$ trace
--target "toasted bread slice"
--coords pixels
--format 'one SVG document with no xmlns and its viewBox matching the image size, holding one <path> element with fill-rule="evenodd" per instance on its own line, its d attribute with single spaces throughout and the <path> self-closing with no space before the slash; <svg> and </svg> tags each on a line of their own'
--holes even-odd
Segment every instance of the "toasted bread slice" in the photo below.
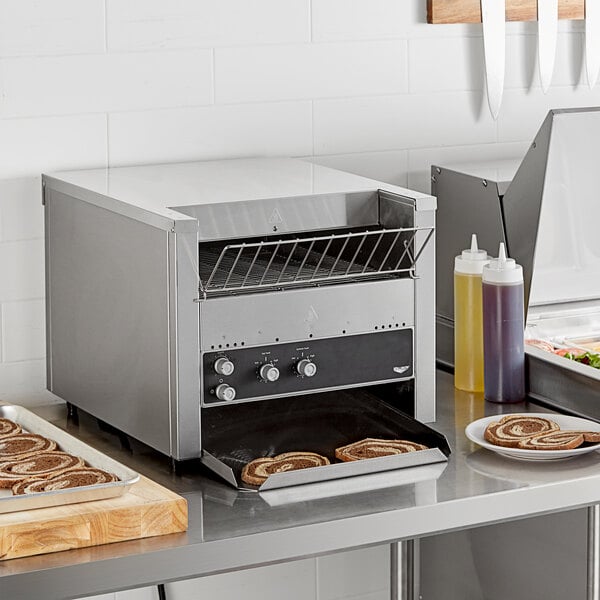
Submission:
<svg viewBox="0 0 600 600">
<path fill-rule="evenodd" d="M 488 424 L 483 437 L 489 442 L 495 445 L 506 447 L 518 447 L 519 442 L 524 439 L 540 434 L 558 430 L 559 427 L 557 423 L 546 418 L 523 415 L 508 415 L 499 421 Z"/>
<path fill-rule="evenodd" d="M 367 438 L 336 449 L 335 454 L 337 459 L 346 462 L 399 454 L 428 449 L 425 445 L 405 440 L 390 440 L 371 438 Z"/>
<path fill-rule="evenodd" d="M 54 491 L 70 488 L 102 484 L 118 481 L 118 478 L 113 474 L 96 468 L 88 467 L 76 467 L 55 475 L 46 479 L 33 478 L 25 480 L 14 485 L 12 489 L 14 495 Z"/>
<path fill-rule="evenodd" d="M 273 474 L 302 469 L 327 465 L 331 462 L 325 457 L 315 453 L 309 452 L 288 452 L 272 457 L 267 457 L 257 458 L 244 466 L 241 477 L 243 482 L 252 485 L 258 486 L 265 482 L 268 477 Z"/>
<path fill-rule="evenodd" d="M 0 418 L 0 438 L 2 438 L 18 434 L 22 431 L 21 427 L 16 423 L 8 419 Z"/>
<path fill-rule="evenodd" d="M 37 434 L 23 433 L 0 438 L 0 463 L 29 457 L 40 452 L 53 451 L 57 446 L 55 442 Z"/>
<path fill-rule="evenodd" d="M 519 441 L 518 448 L 522 449 L 537 450 L 570 450 L 579 447 L 584 441 L 584 437 L 583 432 L 573 431 L 562 431 L 558 430 L 537 435 Z"/>
<path fill-rule="evenodd" d="M 82 459 L 63 452 L 55 451 L 49 452 L 41 452 L 26 458 L 18 460 L 5 462 L 0 464 L 0 488 L 9 488 L 20 482 L 32 477 L 43 478 L 56 475 L 68 469 L 76 467 L 84 467 L 84 462 Z"/>
</svg>

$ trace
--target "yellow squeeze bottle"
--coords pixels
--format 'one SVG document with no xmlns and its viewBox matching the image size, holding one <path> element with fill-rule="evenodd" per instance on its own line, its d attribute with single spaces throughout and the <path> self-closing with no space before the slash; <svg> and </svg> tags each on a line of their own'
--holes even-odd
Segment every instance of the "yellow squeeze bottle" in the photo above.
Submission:
<svg viewBox="0 0 600 600">
<path fill-rule="evenodd" d="M 461 390 L 472 392 L 484 392 L 484 386 L 482 296 L 482 274 L 484 265 L 490 261 L 486 251 L 478 249 L 476 234 L 472 234 L 471 249 L 465 250 L 455 258 L 454 283 L 454 341 L 455 387 Z"/>
</svg>

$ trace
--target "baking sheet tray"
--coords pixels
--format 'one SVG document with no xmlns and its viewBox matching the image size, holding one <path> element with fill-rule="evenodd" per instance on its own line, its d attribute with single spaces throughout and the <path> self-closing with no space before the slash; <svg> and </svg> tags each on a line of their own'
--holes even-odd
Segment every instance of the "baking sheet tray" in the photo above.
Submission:
<svg viewBox="0 0 600 600">
<path fill-rule="evenodd" d="M 202 426 L 203 463 L 239 489 L 265 491 L 284 487 L 325 481 L 446 461 L 451 450 L 444 436 L 367 392 L 354 390 L 288 398 L 283 398 L 212 408 L 202 411 Z M 258 457 L 273 456 L 290 451 L 310 451 L 326 456 L 332 464 L 324 466 L 274 474 L 259 488 L 241 483 L 241 471 L 245 464 Z M 367 438 L 405 439 L 426 445 L 428 450 L 345 463 L 336 463 L 335 448 Z"/>
<path fill-rule="evenodd" d="M 118 477 L 119 481 L 91 486 L 25 495 L 13 496 L 10 489 L 0 489 L 0 513 L 4 513 L 105 499 L 122 495 L 135 483 L 139 480 L 139 474 L 89 446 L 21 406 L 0 403 L 0 417 L 9 419 L 17 423 L 27 432 L 39 434 L 56 442 L 61 450 L 82 458 L 89 465 L 112 473 Z"/>
</svg>

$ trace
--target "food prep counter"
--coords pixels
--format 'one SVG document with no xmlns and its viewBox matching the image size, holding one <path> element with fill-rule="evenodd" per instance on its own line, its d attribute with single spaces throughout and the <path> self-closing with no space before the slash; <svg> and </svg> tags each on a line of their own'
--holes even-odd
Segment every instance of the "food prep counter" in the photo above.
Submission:
<svg viewBox="0 0 600 600">
<path fill-rule="evenodd" d="M 598 582 L 598 504 L 600 500 L 600 455 L 596 452 L 570 460 L 543 464 L 509 460 L 470 443 L 464 435 L 464 427 L 476 418 L 502 412 L 540 412 L 534 403 L 500 407 L 483 402 L 479 395 L 456 391 L 450 374 L 438 371 L 438 419 L 435 426 L 448 440 L 453 450 L 449 462 L 406 470 L 259 494 L 239 491 L 188 468 L 180 475 L 171 474 L 169 461 L 154 451 L 134 444 L 132 449 L 109 428 L 101 428 L 88 415 L 81 415 L 78 423 L 68 419 L 64 405 L 41 407 L 37 412 L 70 433 L 185 497 L 189 506 L 189 531 L 185 533 L 0 562 L 0 588 L 3 598 L 14 600 L 75 598 L 242 569 L 379 544 L 391 544 L 391 555 L 397 568 L 392 568 L 392 591 L 399 597 L 412 598 L 413 590 L 402 590 L 401 566 L 414 570 L 419 562 L 410 563 L 410 552 L 418 546 L 415 538 L 589 506 L 589 580 Z M 600 590 L 589 588 L 588 598 L 597 598 Z"/>
</svg>

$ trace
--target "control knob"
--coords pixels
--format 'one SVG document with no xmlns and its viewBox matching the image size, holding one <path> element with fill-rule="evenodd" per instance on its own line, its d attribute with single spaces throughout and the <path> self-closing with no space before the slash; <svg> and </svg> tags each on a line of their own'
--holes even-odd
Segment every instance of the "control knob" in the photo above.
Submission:
<svg viewBox="0 0 600 600">
<path fill-rule="evenodd" d="M 215 390 L 216 396 L 219 400 L 224 401 L 233 401 L 236 396 L 236 390 L 231 386 L 222 382 Z"/>
<path fill-rule="evenodd" d="M 307 377 L 313 377 L 317 372 L 317 365 L 309 359 L 302 359 L 297 363 L 296 368 L 299 375 Z"/>
<path fill-rule="evenodd" d="M 260 367 L 259 372 L 260 377 L 266 382 L 271 383 L 276 381 L 280 378 L 280 373 L 279 368 L 275 367 L 273 363 L 265 363 Z"/>
<path fill-rule="evenodd" d="M 225 357 L 221 357 L 216 360 L 214 364 L 214 369 L 217 374 L 224 376 L 228 376 L 232 375 L 235 369 L 235 365 L 232 361 Z"/>
</svg>

